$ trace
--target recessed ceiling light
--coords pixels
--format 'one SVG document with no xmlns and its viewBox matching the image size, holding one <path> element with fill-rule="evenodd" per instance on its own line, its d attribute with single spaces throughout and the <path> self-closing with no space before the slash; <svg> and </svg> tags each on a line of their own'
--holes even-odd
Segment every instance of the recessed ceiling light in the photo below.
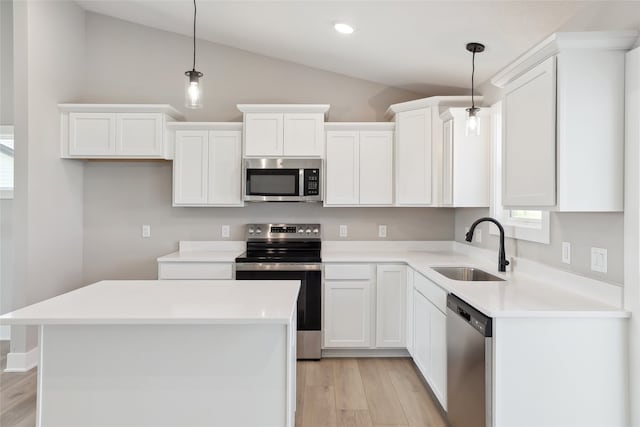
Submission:
<svg viewBox="0 0 640 427">
<path fill-rule="evenodd" d="M 354 32 L 354 28 L 350 25 L 345 23 L 339 23 L 339 22 L 334 24 L 334 29 L 338 32 L 342 34 L 351 34 Z"/>
</svg>

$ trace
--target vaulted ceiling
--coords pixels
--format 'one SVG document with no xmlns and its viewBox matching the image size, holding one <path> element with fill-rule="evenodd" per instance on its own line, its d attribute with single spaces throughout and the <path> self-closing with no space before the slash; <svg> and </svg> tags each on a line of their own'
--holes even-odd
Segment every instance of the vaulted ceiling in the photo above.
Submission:
<svg viewBox="0 0 640 427">
<path fill-rule="evenodd" d="M 294 0 L 284 1 L 198 0 L 197 36 L 201 39 L 317 68 L 420 92 L 426 92 L 433 86 L 458 88 L 470 86 L 471 54 L 464 49 L 467 42 L 477 41 L 486 44 L 486 51 L 476 57 L 476 82 L 483 82 L 535 44 L 555 31 L 614 30 L 640 29 L 640 1 L 362 1 L 314 1 Z M 185 35 L 192 36 L 193 0 L 80 0 L 79 4 L 86 10 Z M 357 29 L 350 37 L 334 32 L 333 22 L 346 21 Z"/>
</svg>

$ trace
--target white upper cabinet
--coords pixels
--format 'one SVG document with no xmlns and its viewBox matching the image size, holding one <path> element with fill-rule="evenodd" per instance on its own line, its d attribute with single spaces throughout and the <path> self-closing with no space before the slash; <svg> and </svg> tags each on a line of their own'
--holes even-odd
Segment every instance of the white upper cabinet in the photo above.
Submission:
<svg viewBox="0 0 640 427">
<path fill-rule="evenodd" d="M 285 104 L 281 105 L 241 104 L 237 108 L 244 113 L 244 157 L 322 157 L 324 153 L 324 119 L 330 105 L 309 105 Z"/>
<path fill-rule="evenodd" d="M 514 208 L 538 208 L 569 212 L 592 211 L 623 211 L 624 82 L 625 52 L 637 41 L 637 32 L 616 32 L 555 33 L 491 79 L 493 84 L 504 89 L 503 122 L 503 205 Z"/>
<path fill-rule="evenodd" d="M 396 123 L 395 136 L 395 206 L 442 206 L 443 121 L 440 117 L 441 110 L 446 107 L 462 107 L 471 105 L 471 98 L 466 96 L 451 96 L 449 97 L 433 97 L 391 105 L 387 111 L 387 117 L 394 119 Z M 479 103 L 483 97 L 476 97 Z"/>
<path fill-rule="evenodd" d="M 263 156 L 282 155 L 284 143 L 283 128 L 283 114 L 279 113 L 247 113 L 244 118 L 245 132 L 245 152 L 247 156 Z"/>
<path fill-rule="evenodd" d="M 168 159 L 172 157 L 172 149 L 167 141 L 165 127 L 167 123 L 183 119 L 178 111 L 167 105 L 88 104 L 59 104 L 61 115 L 61 158 L 95 158 Z"/>
<path fill-rule="evenodd" d="M 478 115 L 480 130 L 480 135 L 472 134 L 467 135 L 466 128 L 466 118 L 467 114 L 465 108 L 449 108 L 442 113 L 441 118 L 444 122 L 443 129 L 442 162 L 442 205 L 450 207 L 489 207 L 490 181 L 489 177 L 490 159 L 490 149 L 491 117 L 489 109 L 481 109 Z"/>
<path fill-rule="evenodd" d="M 243 206 L 241 190 L 242 134 L 240 123 L 181 123 L 170 126 L 175 133 L 175 151 L 173 181 L 173 206 L 220 206 L 224 207 Z"/>
<path fill-rule="evenodd" d="M 397 166 L 397 185 L 396 192 L 398 205 L 432 205 L 432 199 L 432 113 L 431 108 L 399 113 L 397 119 L 397 144 L 396 148 Z"/>
<path fill-rule="evenodd" d="M 331 123 L 326 125 L 327 132 L 326 153 L 326 181 L 325 206 L 388 206 L 393 204 L 393 123 Z"/>
</svg>

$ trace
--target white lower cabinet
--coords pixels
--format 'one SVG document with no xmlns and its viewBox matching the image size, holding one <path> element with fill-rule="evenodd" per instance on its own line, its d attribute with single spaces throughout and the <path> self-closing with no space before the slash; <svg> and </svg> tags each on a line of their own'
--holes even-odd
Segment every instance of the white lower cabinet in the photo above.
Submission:
<svg viewBox="0 0 640 427">
<path fill-rule="evenodd" d="M 406 348 L 406 266 L 390 264 L 377 265 L 367 264 L 325 264 L 324 298 L 324 348 L 358 348 L 379 349 Z"/>
<path fill-rule="evenodd" d="M 405 333 L 405 327 L 406 315 L 405 311 L 406 303 L 406 266 L 402 265 L 378 265 L 377 270 L 376 293 L 376 348 L 402 348 L 406 347 Z"/>
<path fill-rule="evenodd" d="M 176 130 L 173 184 L 173 206 L 243 206 L 241 190 L 241 163 L 242 159 L 241 130 Z"/>
<path fill-rule="evenodd" d="M 414 289 L 413 284 L 415 272 L 412 268 L 407 268 L 406 285 L 405 287 L 406 293 L 405 326 L 406 330 L 405 337 L 407 350 L 412 357 L 414 356 L 414 332 L 413 328 L 414 306 L 414 295 L 413 297 Z"/>
<path fill-rule="evenodd" d="M 352 281 L 325 281 L 325 347 L 350 348 L 368 348 L 371 344 L 371 290 L 373 283 L 367 280 L 356 280 Z"/>
<path fill-rule="evenodd" d="M 440 403 L 446 410 L 446 312 L 441 311 L 440 301 L 433 301 L 420 291 L 423 286 L 414 286 L 413 297 L 413 331 L 414 335 L 413 350 L 414 361 Z M 446 292 L 433 283 L 416 273 L 414 284 L 427 285 L 431 294 L 441 296 L 446 300 Z"/>
</svg>

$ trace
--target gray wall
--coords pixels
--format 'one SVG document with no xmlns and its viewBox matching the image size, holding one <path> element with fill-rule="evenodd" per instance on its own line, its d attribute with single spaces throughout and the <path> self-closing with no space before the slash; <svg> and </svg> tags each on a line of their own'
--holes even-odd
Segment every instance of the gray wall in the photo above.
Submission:
<svg viewBox="0 0 640 427">
<path fill-rule="evenodd" d="M 85 39 L 84 11 L 75 3 L 64 1 L 31 1 L 14 3 L 15 74 L 22 77 L 15 80 L 15 170 L 14 215 L 15 281 L 13 289 L 13 305 L 18 307 L 55 296 L 82 285 L 83 182 L 83 163 L 59 159 L 59 121 L 58 102 L 77 100 L 84 87 Z M 22 352 L 34 347 L 38 341 L 35 334 L 16 334 L 12 333 L 11 351 Z"/>
<path fill-rule="evenodd" d="M 515 256 L 532 260 L 584 276 L 615 283 L 622 284 L 624 276 L 623 253 L 623 213 L 550 213 L 551 240 L 550 245 L 507 238 L 505 243 L 507 256 Z M 465 244 L 465 228 L 478 218 L 489 215 L 489 210 L 485 208 L 455 209 L 455 240 Z M 590 271 L 590 247 L 604 248 L 608 250 L 608 273 L 603 273 Z M 490 235 L 488 223 L 484 223 L 478 226 L 482 231 L 482 242 L 472 244 L 483 248 L 496 249 L 496 260 L 499 243 L 498 236 Z M 571 243 L 571 264 L 562 264 L 561 259 L 561 244 L 566 241 Z"/>
<path fill-rule="evenodd" d="M 231 226 L 230 240 L 244 240 L 243 225 L 249 222 L 272 222 L 285 220 L 295 222 L 317 222 L 322 224 L 324 239 L 339 240 L 338 231 L 340 223 L 350 226 L 348 240 L 377 240 L 377 226 L 382 223 L 388 225 L 388 240 L 450 240 L 453 232 L 454 218 L 452 209 L 408 208 L 324 208 L 319 204 L 292 203 L 280 204 L 249 204 L 243 208 L 171 208 L 171 162 L 137 163 L 113 163 L 91 162 L 85 168 L 85 223 L 84 280 L 88 283 L 103 279 L 143 279 L 157 277 L 157 257 L 177 250 L 178 240 L 222 240 L 220 226 L 225 223 Z M 151 224 L 152 237 L 141 238 L 141 224 Z"/>
<path fill-rule="evenodd" d="M 90 12 L 87 16 L 87 67 L 89 78 L 84 99 L 89 102 L 142 103 L 169 103 L 185 111 L 188 120 L 223 121 L 241 121 L 241 114 L 235 106 L 239 103 L 330 103 L 329 121 L 382 121 L 384 113 L 390 104 L 418 98 L 422 95 L 246 52 L 207 42 L 198 42 L 198 69 L 205 73 L 205 108 L 197 111 L 183 109 L 183 73 L 190 64 L 191 40 L 186 37 L 141 26 Z M 272 221 L 316 221 L 323 224 L 325 239 L 338 239 L 338 224 L 349 225 L 349 240 L 377 239 L 377 224 L 387 224 L 389 240 L 450 240 L 453 232 L 453 211 L 449 209 L 324 208 L 316 204 L 253 204 L 243 208 L 171 208 L 171 162 L 87 162 L 84 173 L 84 283 L 107 278 L 155 278 L 157 273 L 156 257 L 177 250 L 178 240 L 220 240 L 220 225 L 231 224 L 231 240 L 243 240 L 242 225 L 249 222 Z M 140 228 L 143 223 L 152 225 L 152 238 L 141 239 Z"/>
</svg>

